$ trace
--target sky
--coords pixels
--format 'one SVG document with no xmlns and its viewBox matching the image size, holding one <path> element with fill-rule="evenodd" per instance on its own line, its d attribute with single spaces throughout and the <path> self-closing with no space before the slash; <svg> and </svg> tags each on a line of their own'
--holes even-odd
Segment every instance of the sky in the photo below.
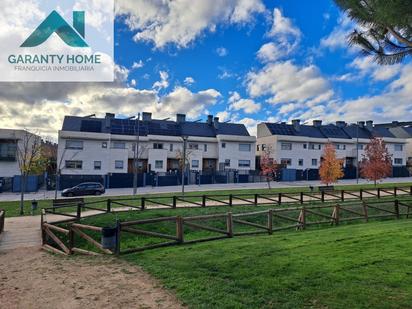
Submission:
<svg viewBox="0 0 412 309">
<path fill-rule="evenodd" d="M 410 61 L 391 66 L 380 66 L 353 47 L 348 47 L 346 37 L 356 27 L 336 6 L 332 0 L 303 1 L 299 0 L 204 0 L 116 0 L 115 43 L 116 80 L 112 83 L 0 83 L 0 128 L 30 128 L 52 137 L 56 136 L 65 115 L 83 116 L 93 114 L 101 117 L 107 112 L 115 113 L 121 117 L 128 117 L 144 111 L 151 112 L 155 118 L 174 118 L 176 113 L 185 113 L 190 120 L 205 120 L 208 113 L 217 116 L 223 121 L 244 123 L 253 135 L 256 131 L 256 125 L 261 122 L 274 122 L 300 119 L 304 122 L 320 119 L 327 123 L 343 120 L 350 122 L 365 120 L 384 122 L 396 120 L 410 120 L 412 108 L 412 65 Z M 0 11 L 0 29 L 4 29 L 9 13 Z M 37 0 L 29 0 L 34 7 Z"/>
</svg>

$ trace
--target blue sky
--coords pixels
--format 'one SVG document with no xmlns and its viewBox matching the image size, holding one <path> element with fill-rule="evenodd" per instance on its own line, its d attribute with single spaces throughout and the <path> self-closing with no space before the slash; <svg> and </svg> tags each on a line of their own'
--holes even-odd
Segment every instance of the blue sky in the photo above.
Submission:
<svg viewBox="0 0 412 309">
<path fill-rule="evenodd" d="M 122 116 L 131 116 L 143 111 L 152 112 L 156 118 L 174 117 L 174 113 L 186 113 L 189 119 L 206 119 L 207 114 L 218 115 L 222 120 L 244 123 L 254 134 L 257 123 L 264 121 L 289 121 L 297 117 L 308 122 L 317 118 L 331 123 L 340 120 L 351 122 L 371 119 L 377 122 L 397 120 L 410 120 L 412 89 L 412 66 L 409 61 L 393 66 L 379 66 L 370 59 L 360 55 L 358 50 L 347 46 L 346 37 L 356 26 L 337 8 L 332 0 L 303 1 L 299 0 L 211 0 L 207 1 L 177 0 L 173 1 L 151 0 L 116 0 L 115 47 L 116 83 L 74 83 L 15 85 L 0 85 L 0 126 L 38 128 L 51 136 L 60 128 L 64 115 L 86 115 L 95 113 L 100 116 L 109 111 Z"/>
</svg>

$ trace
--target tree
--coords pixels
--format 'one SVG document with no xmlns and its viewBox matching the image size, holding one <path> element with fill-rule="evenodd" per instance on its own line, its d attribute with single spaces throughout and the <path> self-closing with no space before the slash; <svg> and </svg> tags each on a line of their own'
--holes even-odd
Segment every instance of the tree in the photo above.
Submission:
<svg viewBox="0 0 412 309">
<path fill-rule="evenodd" d="M 16 157 L 18 164 L 20 172 L 21 180 L 21 187 L 20 210 L 20 215 L 24 215 L 24 196 L 26 189 L 26 185 L 28 176 L 32 174 L 36 174 L 44 172 L 45 167 L 47 163 L 47 159 L 44 158 L 42 152 L 42 142 L 41 137 L 26 130 L 25 130 L 22 135 L 16 138 L 17 145 L 16 146 Z"/>
<path fill-rule="evenodd" d="M 354 30 L 349 37 L 349 44 L 358 46 L 362 49 L 362 53 L 366 55 L 372 55 L 377 63 L 390 65 L 402 62 L 406 56 L 412 56 L 412 6 L 410 0 L 335 0 L 336 4 L 354 21 L 359 25 L 359 28 Z"/>
<path fill-rule="evenodd" d="M 268 149 L 264 151 L 263 156 L 262 156 L 260 161 L 261 175 L 266 177 L 268 188 L 271 189 L 270 182 L 276 179 L 277 179 L 278 174 L 280 169 L 280 167 L 276 160 L 271 156 L 271 150 L 269 147 Z"/>
<path fill-rule="evenodd" d="M 365 148 L 365 152 L 362 156 L 362 160 L 360 164 L 360 168 L 361 176 L 371 181 L 374 181 L 375 187 L 377 182 L 377 181 L 382 179 L 391 175 L 392 167 L 392 162 L 391 157 L 387 148 L 384 142 L 381 138 L 373 138 Z"/>
<path fill-rule="evenodd" d="M 343 168 L 343 160 L 336 158 L 336 151 L 334 145 L 329 143 L 325 146 L 320 167 L 319 172 L 321 183 L 325 184 L 328 186 L 344 176 Z"/>
</svg>

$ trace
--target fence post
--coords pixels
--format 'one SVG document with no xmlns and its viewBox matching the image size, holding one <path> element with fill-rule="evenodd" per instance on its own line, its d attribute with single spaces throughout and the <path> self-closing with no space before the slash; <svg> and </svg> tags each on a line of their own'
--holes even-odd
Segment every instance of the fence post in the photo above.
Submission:
<svg viewBox="0 0 412 309">
<path fill-rule="evenodd" d="M 322 190 L 321 193 L 321 201 L 324 202 L 325 200 L 325 191 Z"/>
<path fill-rule="evenodd" d="M 176 236 L 177 240 L 179 243 L 183 243 L 184 241 L 184 235 L 183 224 L 183 220 L 181 216 L 177 216 L 176 219 Z"/>
<path fill-rule="evenodd" d="M 232 214 L 233 213 L 229 212 L 227 214 L 227 234 L 229 238 L 232 238 L 233 236 L 233 219 Z"/>
<path fill-rule="evenodd" d="M 377 188 L 377 196 L 379 200 L 381 196 L 381 189 L 379 188 Z"/>
<path fill-rule="evenodd" d="M 300 204 L 303 204 L 304 202 L 304 193 L 302 192 L 300 192 Z"/>
<path fill-rule="evenodd" d="M 233 206 L 233 196 L 231 193 L 229 196 L 229 206 Z"/>
<path fill-rule="evenodd" d="M 267 220 L 268 226 L 268 231 L 269 235 L 272 235 L 273 233 L 273 210 L 271 209 L 269 210 L 268 211 L 268 216 Z"/>
<path fill-rule="evenodd" d="M 397 188 L 395 185 L 394 190 L 394 196 L 397 197 Z"/>
<path fill-rule="evenodd" d="M 73 248 L 75 247 L 74 240 L 74 233 L 72 229 L 72 225 L 70 223 L 69 230 L 69 245 L 68 250 L 69 248 L 69 254 L 73 254 Z"/>
<path fill-rule="evenodd" d="M 399 200 L 395 200 L 394 202 L 394 206 L 396 215 L 397 220 L 398 219 L 400 218 L 399 205 Z"/>
<path fill-rule="evenodd" d="M 337 204 L 336 206 L 335 204 L 334 211 L 334 215 L 333 217 L 335 225 L 339 225 L 339 219 L 340 213 L 339 204 Z"/>
<path fill-rule="evenodd" d="M 258 194 L 255 194 L 254 197 L 254 205 L 257 206 L 258 204 Z"/>
<path fill-rule="evenodd" d="M 110 213 L 111 211 L 111 199 L 108 199 L 107 202 L 107 213 Z"/>
<path fill-rule="evenodd" d="M 366 203 L 364 201 L 363 203 L 364 213 L 365 217 L 365 221 L 368 222 L 368 208 Z"/>
<path fill-rule="evenodd" d="M 77 215 L 76 215 L 78 222 L 81 218 L 81 210 L 83 206 L 83 203 L 78 203 L 77 208 Z"/>
<path fill-rule="evenodd" d="M 173 203 L 172 207 L 175 208 L 177 207 L 177 196 L 173 196 Z"/>
<path fill-rule="evenodd" d="M 299 220 L 299 225 L 298 230 L 299 228 L 301 229 L 305 229 L 306 227 L 306 214 L 305 207 L 302 207 L 300 212 L 298 222 Z"/>
<path fill-rule="evenodd" d="M 280 191 L 278 194 L 278 204 L 280 205 L 282 202 L 282 194 Z"/>
<path fill-rule="evenodd" d="M 120 220 L 117 219 L 116 222 L 116 242 L 115 253 L 116 255 L 120 255 L 120 251 L 121 237 L 121 224 Z"/>
<path fill-rule="evenodd" d="M 360 200 L 363 200 L 363 189 L 360 189 L 359 193 L 360 193 L 359 197 L 360 195 Z"/>
<path fill-rule="evenodd" d="M 145 210 L 145 197 L 141 197 L 141 210 Z"/>
<path fill-rule="evenodd" d="M 46 243 L 46 238 L 45 240 L 46 236 L 43 228 L 44 220 L 44 209 L 42 209 L 41 214 L 41 233 L 42 241 L 42 245 L 45 245 Z"/>
<path fill-rule="evenodd" d="M 206 207 L 206 195 L 203 195 L 202 198 L 202 207 Z"/>
<path fill-rule="evenodd" d="M 344 202 L 345 198 L 345 191 L 343 190 L 341 190 L 341 201 Z"/>
</svg>

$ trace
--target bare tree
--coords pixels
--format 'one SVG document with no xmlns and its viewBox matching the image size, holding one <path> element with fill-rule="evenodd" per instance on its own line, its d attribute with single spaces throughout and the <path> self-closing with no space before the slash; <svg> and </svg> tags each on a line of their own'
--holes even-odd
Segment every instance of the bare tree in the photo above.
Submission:
<svg viewBox="0 0 412 309">
<path fill-rule="evenodd" d="M 34 173 L 38 173 L 44 171 L 45 161 L 42 155 L 42 141 L 40 136 L 30 132 L 26 130 L 24 130 L 21 136 L 16 138 L 17 143 L 16 150 L 16 157 L 19 167 L 21 179 L 21 183 L 20 190 L 21 188 L 20 209 L 20 215 L 24 215 L 24 196 L 26 189 L 27 180 L 29 175 Z"/>
</svg>

